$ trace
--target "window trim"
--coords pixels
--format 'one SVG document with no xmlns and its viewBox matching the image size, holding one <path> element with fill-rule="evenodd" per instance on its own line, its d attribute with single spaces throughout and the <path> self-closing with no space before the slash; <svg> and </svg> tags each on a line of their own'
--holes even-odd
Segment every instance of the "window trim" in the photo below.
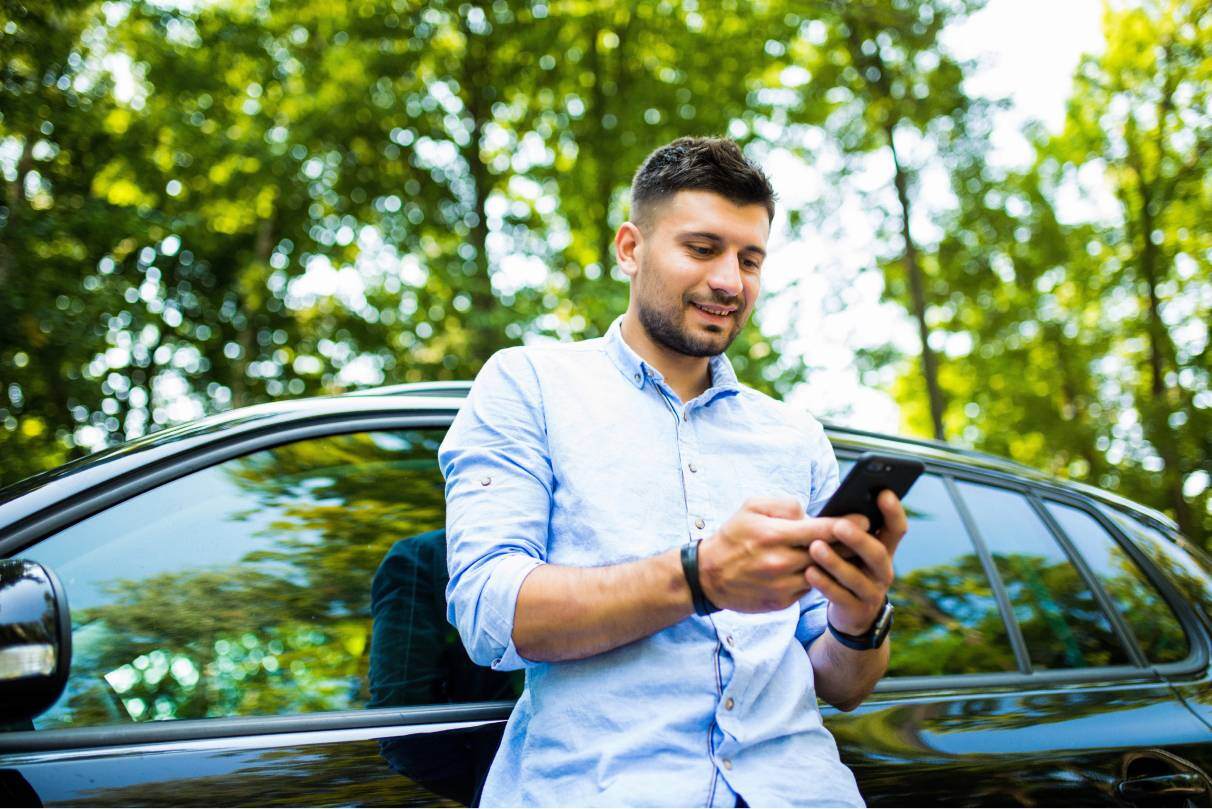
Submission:
<svg viewBox="0 0 1212 809">
<path fill-rule="evenodd" d="M 296 423 L 268 425 L 261 429 L 229 437 L 218 437 L 214 442 L 190 449 L 174 456 L 53 504 L 17 527 L 0 540 L 0 558 L 12 558 L 55 533 L 124 501 L 197 471 L 255 452 L 311 438 L 342 435 L 360 432 L 401 429 L 449 428 L 454 411 L 407 411 L 393 414 L 380 412 L 348 413 L 334 415 L 312 415 Z"/>
<path fill-rule="evenodd" d="M 1029 675 L 1033 672 L 1025 639 L 1016 617 L 1008 591 L 976 521 L 959 491 L 958 486 L 952 476 L 946 474 L 943 478 L 947 490 L 966 530 L 980 557 L 1007 629 L 1007 633 L 1016 661 L 1018 674 Z"/>
<path fill-rule="evenodd" d="M 1094 686 L 1110 683 L 1136 682 L 1146 684 L 1160 684 L 1165 681 L 1154 668 L 1115 667 L 1092 667 L 1084 669 L 1038 669 L 1028 674 L 1017 672 L 942 675 L 919 677 L 895 677 L 881 679 L 874 688 L 876 694 L 895 694 L 929 692 L 935 695 L 944 696 L 953 692 L 957 695 L 966 694 L 975 689 L 1004 688 L 1008 690 L 1039 689 L 1071 684 Z"/>
<path fill-rule="evenodd" d="M 308 733 L 367 728 L 507 720 L 515 703 L 510 700 L 472 703 L 364 709 L 360 710 L 267 716 L 218 717 L 201 719 L 191 719 L 0 733 L 0 766 L 10 766 L 13 754 L 99 748 L 281 734 Z"/>
</svg>

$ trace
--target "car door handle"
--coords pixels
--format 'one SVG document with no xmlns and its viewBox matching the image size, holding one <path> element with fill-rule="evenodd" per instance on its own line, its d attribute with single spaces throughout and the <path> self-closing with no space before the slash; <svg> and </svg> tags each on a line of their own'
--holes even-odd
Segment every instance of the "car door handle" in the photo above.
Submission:
<svg viewBox="0 0 1212 809">
<path fill-rule="evenodd" d="M 1126 779 L 1116 783 L 1116 789 L 1120 795 L 1127 798 L 1143 798 L 1182 795 L 1197 795 L 1204 794 L 1207 788 L 1200 776 L 1196 773 L 1184 772 Z"/>
</svg>

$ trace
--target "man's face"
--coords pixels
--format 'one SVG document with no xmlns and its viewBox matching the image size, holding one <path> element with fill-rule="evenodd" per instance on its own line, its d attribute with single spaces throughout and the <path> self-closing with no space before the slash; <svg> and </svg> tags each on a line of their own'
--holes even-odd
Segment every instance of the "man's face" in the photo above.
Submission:
<svg viewBox="0 0 1212 809">
<path fill-rule="evenodd" d="M 653 341 L 674 351 L 695 357 L 710 356 L 724 352 L 747 322 L 760 289 L 760 274 L 769 232 L 768 210 L 761 204 L 738 206 L 721 196 L 708 191 L 682 191 L 656 206 L 636 250 L 633 272 L 633 298 L 639 320 Z"/>
</svg>

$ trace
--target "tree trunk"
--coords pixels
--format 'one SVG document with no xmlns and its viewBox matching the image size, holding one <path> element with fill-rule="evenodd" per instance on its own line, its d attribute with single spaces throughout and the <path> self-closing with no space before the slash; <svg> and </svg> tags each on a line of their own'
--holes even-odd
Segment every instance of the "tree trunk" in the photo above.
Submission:
<svg viewBox="0 0 1212 809">
<path fill-rule="evenodd" d="M 471 314 L 490 314 L 498 304 L 491 287 L 491 272 L 487 250 L 488 228 L 486 206 L 491 184 L 487 168 L 480 156 L 484 127 L 489 118 L 492 100 L 488 95 L 493 84 L 482 75 L 489 65 L 484 40 L 466 24 L 466 16 L 461 16 L 461 29 L 465 43 L 462 75 L 460 79 L 462 101 L 472 124 L 468 143 L 459 150 L 471 176 L 474 188 L 473 212 L 476 217 L 469 229 L 468 239 L 476 254 L 476 274 L 466 285 L 471 297 Z M 498 346 L 499 337 L 489 326 L 490 321 L 469 325 L 470 343 L 468 349 L 473 359 L 483 363 Z"/>
<path fill-rule="evenodd" d="M 928 396 L 931 419 L 935 438 L 939 440 L 945 440 L 943 417 L 945 405 L 938 379 L 938 360 L 928 341 L 929 329 L 926 319 L 926 306 L 923 273 L 921 269 L 916 246 L 911 234 L 911 204 L 907 190 L 908 180 L 897 153 L 894 139 L 895 123 L 890 123 L 884 128 L 894 165 L 894 181 L 901 214 L 901 230 L 904 243 L 904 264 L 908 280 L 914 314 L 917 323 L 922 349 L 922 363 Z"/>
<path fill-rule="evenodd" d="M 1174 392 L 1166 389 L 1165 378 L 1167 365 L 1177 365 L 1177 358 L 1160 312 L 1161 254 L 1152 237 L 1156 222 L 1154 213 L 1151 209 L 1152 201 L 1151 187 L 1140 182 L 1140 213 L 1142 246 L 1139 261 L 1141 274 L 1147 285 L 1148 302 L 1146 318 L 1146 330 L 1149 346 L 1150 387 L 1151 399 L 1144 408 L 1147 437 L 1161 457 L 1165 467 L 1162 473 L 1163 484 L 1177 520 L 1185 534 L 1194 535 L 1196 527 L 1195 520 L 1182 491 L 1184 472 L 1178 445 L 1169 423 L 1169 413 L 1176 403 Z"/>
</svg>

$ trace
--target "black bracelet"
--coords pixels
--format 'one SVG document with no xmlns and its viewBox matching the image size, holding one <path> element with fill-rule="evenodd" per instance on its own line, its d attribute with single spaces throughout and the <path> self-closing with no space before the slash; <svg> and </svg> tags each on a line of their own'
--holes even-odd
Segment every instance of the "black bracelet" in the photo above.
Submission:
<svg viewBox="0 0 1212 809">
<path fill-rule="evenodd" d="M 698 552 L 700 540 L 696 539 L 682 547 L 681 554 L 681 561 L 683 572 L 690 590 L 696 614 L 702 616 L 719 611 L 721 609 L 713 604 L 702 590 L 699 574 Z"/>
</svg>

